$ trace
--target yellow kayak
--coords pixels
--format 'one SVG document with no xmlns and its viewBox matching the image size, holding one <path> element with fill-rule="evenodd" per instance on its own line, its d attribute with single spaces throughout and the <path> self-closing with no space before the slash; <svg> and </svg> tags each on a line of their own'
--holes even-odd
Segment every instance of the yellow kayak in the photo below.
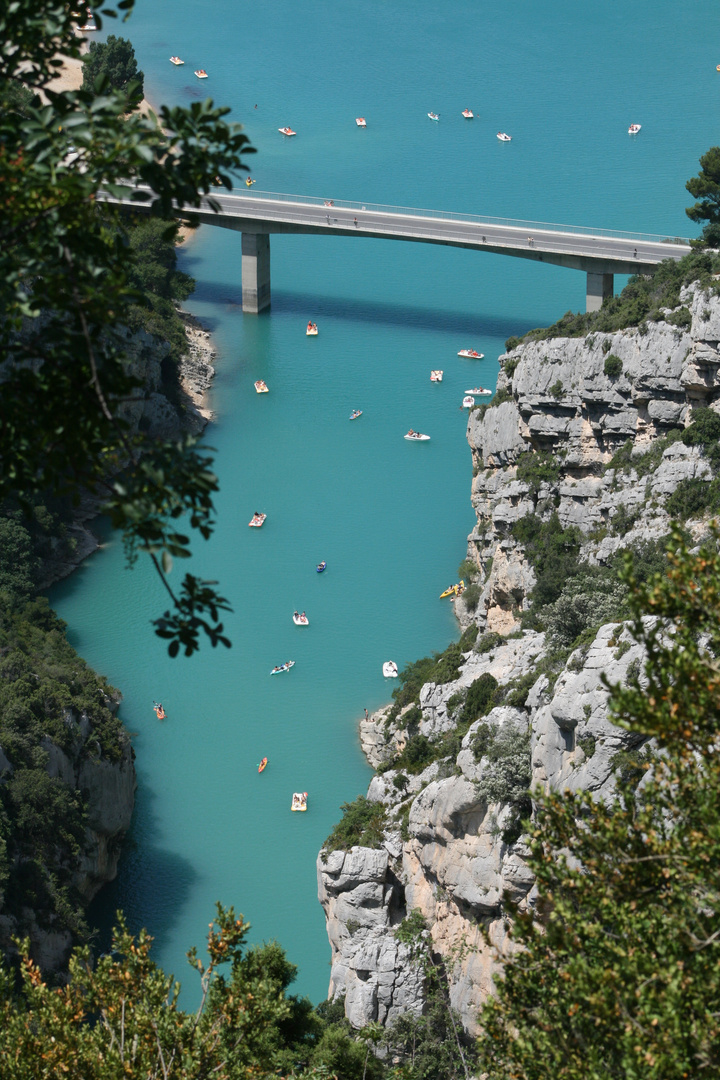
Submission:
<svg viewBox="0 0 720 1080">
<path fill-rule="evenodd" d="M 450 587 L 440 594 L 440 599 L 452 596 L 459 596 L 464 590 L 464 580 L 461 580 L 460 582 Z"/>
</svg>

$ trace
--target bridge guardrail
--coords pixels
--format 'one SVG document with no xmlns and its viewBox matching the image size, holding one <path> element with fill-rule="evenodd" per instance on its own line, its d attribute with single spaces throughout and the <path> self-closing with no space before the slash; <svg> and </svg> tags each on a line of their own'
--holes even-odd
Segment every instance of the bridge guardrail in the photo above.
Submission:
<svg viewBox="0 0 720 1080">
<path fill-rule="evenodd" d="M 587 227 L 463 213 L 456 212 L 394 206 L 367 202 L 365 203 L 319 197 L 293 195 L 282 193 L 252 191 L 252 195 L 247 189 L 233 189 L 232 194 L 240 196 L 244 199 L 262 201 L 279 201 L 324 209 L 346 210 L 356 212 L 364 211 L 460 222 L 498 226 L 533 231 L 547 231 L 602 238 L 657 243 L 690 245 L 689 238 L 659 234 L 639 233 L 597 228 L 591 229 Z"/>
</svg>

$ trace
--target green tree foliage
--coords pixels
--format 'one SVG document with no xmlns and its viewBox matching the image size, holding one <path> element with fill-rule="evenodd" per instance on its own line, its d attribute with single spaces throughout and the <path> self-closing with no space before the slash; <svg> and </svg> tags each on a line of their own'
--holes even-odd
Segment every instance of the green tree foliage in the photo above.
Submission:
<svg viewBox="0 0 720 1080">
<path fill-rule="evenodd" d="M 90 92 L 96 91 L 103 92 L 108 88 L 123 93 L 128 93 L 133 101 L 141 101 L 144 94 L 144 74 L 138 68 L 132 43 L 127 39 L 110 34 L 104 42 L 91 42 L 83 70 L 83 90 Z"/>
<path fill-rule="evenodd" d="M 612 719 L 637 734 L 638 742 L 655 739 L 660 755 L 636 754 L 613 801 L 595 801 L 588 792 L 537 794 L 537 815 L 530 842 L 530 863 L 540 889 L 537 915 L 517 913 L 512 934 L 521 949 L 503 967 L 496 994 L 481 1012 L 480 1071 L 491 1080 L 604 1080 L 613 1077 L 665 1080 L 716 1075 L 720 1069 L 720 807 L 720 756 L 717 752 L 720 714 L 720 559 L 716 532 L 711 549 L 690 555 L 677 532 L 665 575 L 640 588 L 630 575 L 634 635 L 647 649 L 647 686 L 612 687 Z"/>
<path fill-rule="evenodd" d="M 187 955 L 200 980 L 200 1005 L 195 1012 L 185 1012 L 179 1005 L 179 988 L 151 959 L 151 939 L 144 930 L 134 938 L 121 918 L 114 935 L 113 948 L 93 965 L 89 950 L 78 949 L 70 962 L 70 982 L 59 989 L 50 989 L 23 949 L 18 995 L 13 971 L 0 967 L 0 1052 L 3 1080 L 40 1080 L 64 1076 L 95 1080 L 162 1077 L 166 1080 L 207 1080 L 212 1076 L 229 1080 L 268 1080 L 279 1075 L 320 1080 L 335 1075 L 346 1080 L 379 1080 L 385 1069 L 372 1055 L 368 1062 L 364 1043 L 352 1038 L 347 1023 L 331 1023 L 306 1000 L 286 994 L 296 972 L 276 943 L 245 949 L 248 924 L 218 904 L 216 921 L 209 926 L 207 963 L 193 950 Z"/>
<path fill-rule="evenodd" d="M 621 358 L 614 354 L 611 353 L 605 357 L 604 364 L 604 374 L 610 378 L 615 379 L 622 373 L 623 365 Z"/>
<path fill-rule="evenodd" d="M 512 535 L 523 546 L 536 574 L 536 583 L 532 596 L 536 608 L 556 601 L 568 577 L 577 571 L 581 534 L 576 527 L 562 528 L 557 514 L 553 513 L 546 522 L 531 513 L 518 520 L 512 527 Z"/>
<path fill-rule="evenodd" d="M 187 342 L 182 321 L 178 315 L 176 304 L 185 301 L 194 291 L 194 279 L 177 268 L 177 245 L 179 241 L 179 223 L 166 221 L 158 218 L 144 218 L 139 216 L 124 227 L 122 237 L 133 253 L 132 284 L 144 298 L 144 303 L 134 305 L 129 313 L 128 324 L 132 330 L 142 329 L 171 345 L 171 359 L 176 362 L 186 350 Z"/>
<path fill-rule="evenodd" d="M 705 222 L 702 237 L 702 244 L 715 248 L 720 247 L 720 147 L 714 146 L 701 156 L 700 161 L 701 168 L 699 174 L 688 181 L 686 187 L 690 194 L 698 200 L 693 206 L 686 208 L 686 214 L 693 222 Z"/>
<path fill-rule="evenodd" d="M 384 804 L 371 802 L 361 794 L 354 802 L 341 804 L 343 816 L 323 845 L 324 850 L 329 852 L 338 849 L 346 850 L 355 845 L 373 848 L 381 846 L 386 813 Z"/>
<path fill-rule="evenodd" d="M 141 389 L 124 352 L 133 308 L 144 300 L 136 249 L 124 239 L 121 210 L 96 204 L 99 191 L 120 197 L 128 194 L 128 184 L 143 186 L 131 196 L 156 216 L 170 217 L 174 207 L 197 206 L 218 178 L 229 189 L 250 148 L 238 125 L 225 122 L 227 111 L 206 100 L 183 108 L 161 108 L 158 121 L 133 112 L 134 92 L 109 87 L 58 92 L 50 84 L 64 56 L 80 58 L 81 40 L 75 29 L 91 15 L 98 26 L 115 12 L 97 0 L 74 7 L 63 0 L 18 0 L 0 7 L 0 87 L 23 85 L 32 97 L 0 111 L 0 173 L 4 201 L 0 218 L 0 349 L 4 362 L 0 400 L 0 500 L 14 499 L 29 512 L 34 498 L 90 490 L 101 497 L 114 525 L 123 532 L 129 553 L 147 552 L 165 585 L 170 605 L 155 627 L 172 654 L 194 652 L 203 633 L 215 644 L 227 644 L 219 614 L 229 606 L 210 583 L 188 574 L 174 587 L 169 579 L 173 561 L 188 556 L 190 530 L 207 538 L 213 530 L 213 496 L 218 487 L 210 456 L 191 439 L 155 444 L 133 429 L 117 403 Z M 134 0 L 123 0 L 119 9 L 129 13 Z M 107 479 L 111 464 L 124 470 Z"/>
</svg>

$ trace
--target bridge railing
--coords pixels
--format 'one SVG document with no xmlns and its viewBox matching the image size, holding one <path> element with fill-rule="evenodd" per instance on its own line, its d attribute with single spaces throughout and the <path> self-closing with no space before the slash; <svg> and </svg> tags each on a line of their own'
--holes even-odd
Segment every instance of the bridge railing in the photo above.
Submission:
<svg viewBox="0 0 720 1080">
<path fill-rule="evenodd" d="M 300 205 L 357 212 L 365 211 L 440 220 L 514 228 L 527 232 L 548 231 L 552 232 L 612 239 L 624 239 L 629 241 L 689 245 L 690 239 L 683 237 L 595 228 L 509 218 L 379 204 L 281 193 L 254 191 L 250 192 L 246 189 L 234 189 L 233 194 L 242 198 L 244 202 L 253 200 L 262 201 L 277 201 Z"/>
</svg>

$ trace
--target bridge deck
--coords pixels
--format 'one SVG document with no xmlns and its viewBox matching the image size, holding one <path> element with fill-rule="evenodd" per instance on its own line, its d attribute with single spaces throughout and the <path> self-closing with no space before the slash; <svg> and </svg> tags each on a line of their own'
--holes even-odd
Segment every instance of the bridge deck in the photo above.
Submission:
<svg viewBox="0 0 720 1080">
<path fill-rule="evenodd" d="M 683 238 L 614 232 L 607 230 L 588 231 L 572 227 L 429 211 L 303 198 L 284 195 L 219 191 L 212 196 L 222 210 L 217 216 L 208 208 L 187 211 L 189 216 L 243 232 L 361 235 L 372 237 L 467 247 L 553 263 L 593 273 L 619 273 L 650 272 L 665 258 L 678 259 L 689 252 L 689 242 Z"/>
</svg>

